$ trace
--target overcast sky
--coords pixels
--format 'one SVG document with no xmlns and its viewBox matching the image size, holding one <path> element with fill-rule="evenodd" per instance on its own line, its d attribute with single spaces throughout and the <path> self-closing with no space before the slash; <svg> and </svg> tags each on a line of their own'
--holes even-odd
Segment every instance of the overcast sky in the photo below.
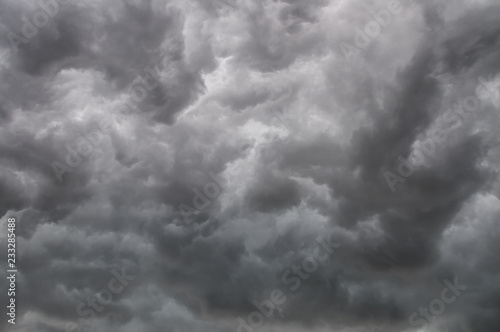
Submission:
<svg viewBox="0 0 500 332">
<path fill-rule="evenodd" d="M 17 217 L 17 324 L 9 324 L 3 308 L 0 323 L 1 331 L 30 332 L 104 331 L 109 332 L 324 332 L 418 331 L 500 332 L 500 131 L 500 5 L 497 0 L 199 0 L 0 0 L 0 237 L 2 257 L 6 256 L 7 218 Z M 7 303 L 6 258 L 0 264 L 2 307 Z"/>
</svg>

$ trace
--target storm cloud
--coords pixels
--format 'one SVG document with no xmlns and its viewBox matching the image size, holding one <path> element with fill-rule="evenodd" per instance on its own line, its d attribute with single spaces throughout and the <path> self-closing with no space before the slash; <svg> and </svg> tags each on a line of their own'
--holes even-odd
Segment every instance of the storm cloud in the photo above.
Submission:
<svg viewBox="0 0 500 332">
<path fill-rule="evenodd" d="M 18 261 L 16 325 L 2 311 L 1 330 L 21 332 L 120 331 L 171 332 L 336 331 L 464 331 L 496 332 L 500 330 L 500 149 L 500 5 L 495 0 L 354 0 L 124 0 L 120 1 L 0 0 L 0 241 L 7 244 L 7 219 L 15 217 Z M 2 281 L 7 277 L 5 259 L 0 264 Z M 0 283 L 0 294 L 7 295 L 8 283 Z"/>
</svg>

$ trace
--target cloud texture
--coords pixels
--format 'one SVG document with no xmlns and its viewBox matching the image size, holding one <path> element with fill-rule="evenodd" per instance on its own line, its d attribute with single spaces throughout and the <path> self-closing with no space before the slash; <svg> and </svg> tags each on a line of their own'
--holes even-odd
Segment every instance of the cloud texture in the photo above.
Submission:
<svg viewBox="0 0 500 332">
<path fill-rule="evenodd" d="M 59 1 L 55 10 L 48 1 L 0 0 L 0 76 L 0 240 L 6 242 L 7 217 L 18 218 L 18 314 L 16 326 L 7 323 L 4 312 L 0 324 L 8 331 L 67 331 L 72 323 L 95 331 L 146 332 L 251 331 L 238 325 L 241 317 L 254 331 L 421 331 L 465 331 L 496 332 L 500 330 L 500 179 L 499 175 L 500 45 L 500 7 L 495 0 L 398 1 L 400 11 L 362 46 L 356 44 L 359 34 L 390 2 L 378 0 L 187 0 Z M 103 308 L 82 316 L 82 305 L 124 270 L 135 278 Z M 410 316 L 442 295 L 446 280 L 468 288 L 431 321 Z M 312 257 L 322 240 L 341 245 L 304 278 L 295 276 L 301 286 L 282 276 Z M 278 288 L 287 297 L 257 329 L 248 322 L 248 316 Z M 440 129 L 445 132 L 406 178 L 401 160 L 410 161 Z M 54 15 L 28 39 L 22 33 L 42 8 L 53 8 Z M 469 96 L 479 103 L 471 112 L 459 104 Z M 405 180 L 388 185 L 387 172 Z M 2 259 L 0 276 L 5 280 L 6 265 Z M 7 294 L 7 284 L 0 284 L 0 294 Z M 13 42 L 11 32 L 24 39 Z"/>
</svg>

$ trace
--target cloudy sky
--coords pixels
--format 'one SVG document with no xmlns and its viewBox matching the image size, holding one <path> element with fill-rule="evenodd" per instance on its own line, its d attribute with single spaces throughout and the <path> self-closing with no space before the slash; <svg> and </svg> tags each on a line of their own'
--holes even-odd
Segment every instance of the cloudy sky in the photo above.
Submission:
<svg viewBox="0 0 500 332">
<path fill-rule="evenodd" d="M 113 332 L 306 332 L 500 331 L 500 150 L 499 116 L 500 104 L 500 5 L 497 0 L 132 0 L 0 0 L 0 240 L 3 258 L 7 254 L 7 218 L 17 218 L 17 324 L 9 324 L 3 308 L 0 321 L 1 331 L 32 332 L 108 331 Z M 6 258 L 0 262 L 2 308 L 7 303 Z"/>
</svg>

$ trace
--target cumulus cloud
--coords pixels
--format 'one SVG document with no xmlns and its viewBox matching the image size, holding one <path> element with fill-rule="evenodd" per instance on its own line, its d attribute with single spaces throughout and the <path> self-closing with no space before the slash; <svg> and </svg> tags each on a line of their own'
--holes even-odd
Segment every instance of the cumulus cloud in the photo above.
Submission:
<svg viewBox="0 0 500 332">
<path fill-rule="evenodd" d="M 6 243 L 7 218 L 15 217 L 18 261 L 16 325 L 8 324 L 5 313 L 0 324 L 11 331 L 75 331 L 84 329 L 114 331 L 371 331 L 498 331 L 500 326 L 500 266 L 497 256 L 500 215 L 499 146 L 500 75 L 499 6 L 494 0 L 425 1 L 333 0 L 222 0 L 26 1 L 0 0 L 0 90 L 0 238 Z M 119 272 L 133 276 L 108 302 L 102 296 Z M 442 300 L 446 288 L 455 301 Z M 0 293 L 7 294 L 8 284 L 1 283 Z M 2 262 L 2 277 L 5 281 L 6 262 Z"/>
</svg>

